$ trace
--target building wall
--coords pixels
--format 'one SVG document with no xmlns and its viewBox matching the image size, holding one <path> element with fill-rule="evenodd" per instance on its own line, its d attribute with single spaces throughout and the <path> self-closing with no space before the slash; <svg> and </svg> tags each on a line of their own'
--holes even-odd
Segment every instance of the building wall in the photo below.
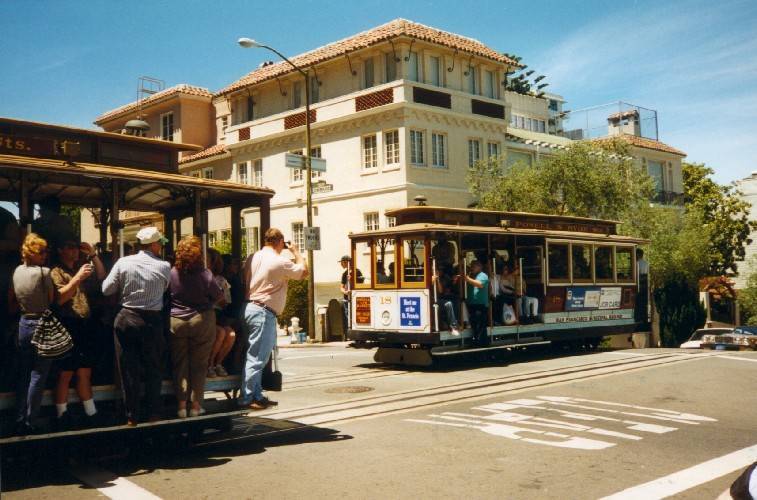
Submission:
<svg viewBox="0 0 757 500">
<path fill-rule="evenodd" d="M 752 231 L 749 237 L 753 242 L 745 246 L 745 260 L 738 263 L 738 274 L 735 278 L 735 285 L 737 289 L 745 288 L 749 277 L 753 272 L 757 271 L 756 267 L 751 265 L 751 261 L 757 254 L 757 231 Z M 757 172 L 753 172 L 749 177 L 740 180 L 735 183 L 737 188 L 742 194 L 741 198 L 752 205 L 750 210 L 749 219 L 753 221 L 757 219 Z"/>
</svg>

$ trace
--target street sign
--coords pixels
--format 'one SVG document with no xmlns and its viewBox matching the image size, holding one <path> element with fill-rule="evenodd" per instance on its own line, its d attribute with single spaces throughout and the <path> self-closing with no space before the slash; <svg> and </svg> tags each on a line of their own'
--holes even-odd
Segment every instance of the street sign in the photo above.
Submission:
<svg viewBox="0 0 757 500">
<path fill-rule="evenodd" d="M 286 153 L 285 157 L 286 159 L 286 167 L 291 168 L 305 169 L 305 157 L 302 155 L 290 153 Z M 310 157 L 311 164 L 311 168 L 313 171 L 326 172 L 326 160 L 322 158 Z"/>
<path fill-rule="evenodd" d="M 304 227 L 304 238 L 305 250 L 320 250 L 321 248 L 320 227 Z"/>
</svg>

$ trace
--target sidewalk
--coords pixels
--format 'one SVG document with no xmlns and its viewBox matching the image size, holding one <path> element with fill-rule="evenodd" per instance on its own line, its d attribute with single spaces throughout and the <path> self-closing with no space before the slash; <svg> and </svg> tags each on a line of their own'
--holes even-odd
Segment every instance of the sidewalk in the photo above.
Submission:
<svg viewBox="0 0 757 500">
<path fill-rule="evenodd" d="M 278 329 L 277 336 L 277 346 L 280 348 L 297 348 L 320 347 L 347 347 L 352 341 L 322 343 L 318 342 L 314 342 L 298 343 L 292 344 L 290 335 L 285 333 L 284 329 Z"/>
</svg>

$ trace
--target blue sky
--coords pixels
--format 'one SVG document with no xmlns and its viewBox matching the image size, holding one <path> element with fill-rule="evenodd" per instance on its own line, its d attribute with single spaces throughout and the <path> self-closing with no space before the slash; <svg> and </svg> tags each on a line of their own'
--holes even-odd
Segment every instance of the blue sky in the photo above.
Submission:
<svg viewBox="0 0 757 500">
<path fill-rule="evenodd" d="M 0 116 L 88 127 L 98 114 L 135 99 L 138 76 L 147 75 L 165 80 L 167 84 L 189 83 L 218 90 L 272 56 L 264 51 L 239 49 L 234 41 L 241 35 L 264 41 L 288 55 L 294 55 L 400 17 L 478 39 L 499 51 L 519 54 L 530 67 L 547 76 L 548 90 L 564 95 L 569 110 L 621 100 L 659 111 L 660 140 L 689 153 L 688 161 L 704 162 L 716 169 L 716 180 L 725 183 L 744 177 L 757 168 L 757 0 L 685 1 L 481 1 L 466 3 L 459 1 L 363 0 L 359 2 L 200 0 L 135 2 L 95 1 L 34 1 L 0 0 L 2 48 Z"/>
</svg>

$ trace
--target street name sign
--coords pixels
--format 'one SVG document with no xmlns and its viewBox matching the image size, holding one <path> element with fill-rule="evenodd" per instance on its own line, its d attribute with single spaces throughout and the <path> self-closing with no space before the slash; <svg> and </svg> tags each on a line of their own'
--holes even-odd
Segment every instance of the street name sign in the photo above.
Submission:
<svg viewBox="0 0 757 500">
<path fill-rule="evenodd" d="M 291 153 L 286 153 L 285 157 L 286 159 L 286 167 L 290 168 L 305 169 L 305 157 L 302 155 Z M 311 157 L 310 159 L 312 171 L 326 172 L 326 160 L 321 158 Z"/>
</svg>

